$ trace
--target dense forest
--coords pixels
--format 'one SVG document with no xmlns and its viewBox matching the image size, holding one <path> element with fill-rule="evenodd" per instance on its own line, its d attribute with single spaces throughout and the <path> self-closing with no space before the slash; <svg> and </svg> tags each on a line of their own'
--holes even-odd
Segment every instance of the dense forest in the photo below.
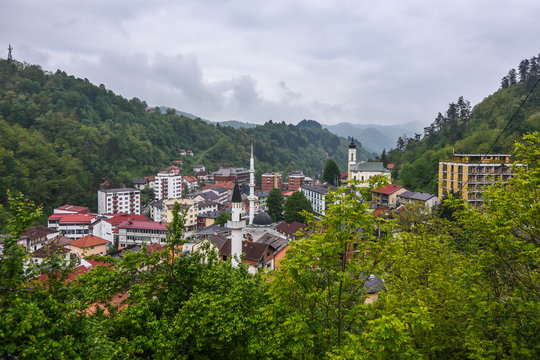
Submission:
<svg viewBox="0 0 540 360">
<path fill-rule="evenodd" d="M 249 142 L 254 139 L 257 174 L 271 170 L 286 172 L 301 168 L 309 176 L 314 176 L 321 172 L 329 156 L 345 169 L 347 141 L 309 122 L 303 122 L 297 126 L 271 122 L 248 129 L 209 124 L 201 120 L 177 115 L 173 108 L 162 114 L 159 108 L 149 110 L 146 103 L 136 98 L 128 100 L 114 93 L 103 85 L 95 86 L 86 79 L 75 78 L 59 70 L 54 73 L 43 71 L 39 66 L 12 61 L 0 60 L 0 185 L 0 204 L 6 204 L 6 189 L 21 191 L 38 203 L 43 203 L 47 212 L 54 207 L 67 203 L 77 204 L 96 209 L 96 191 L 105 183 L 115 186 L 130 185 L 133 178 L 155 174 L 159 169 L 169 165 L 175 160 L 183 160 L 186 174 L 190 173 L 193 163 L 203 163 L 212 171 L 221 166 L 249 166 Z M 191 149 L 195 157 L 179 156 L 179 149 Z M 358 159 L 367 159 L 370 154 L 362 149 L 358 155 Z"/>
<path fill-rule="evenodd" d="M 453 151 L 457 153 L 503 153 L 510 154 L 516 140 L 520 139 L 527 132 L 540 130 L 540 88 L 537 84 L 540 77 L 540 55 L 520 62 L 519 71 L 512 69 L 501 81 L 501 88 L 471 109 L 470 103 L 462 97 L 451 103 L 445 113 L 439 113 L 431 124 L 424 129 L 424 134 L 417 134 L 413 137 L 402 136 L 397 140 L 396 148 L 384 154 L 384 162 L 392 162 L 402 167 L 397 176 L 397 182 L 412 190 L 437 194 L 438 160 L 452 156 Z M 519 105 L 527 98 L 522 107 Z M 503 128 L 505 132 L 499 137 Z"/>
</svg>

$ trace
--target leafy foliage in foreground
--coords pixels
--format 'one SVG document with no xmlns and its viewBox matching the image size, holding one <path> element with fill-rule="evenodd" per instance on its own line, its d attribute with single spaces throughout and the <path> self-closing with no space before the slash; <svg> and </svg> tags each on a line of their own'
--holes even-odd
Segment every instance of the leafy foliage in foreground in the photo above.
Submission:
<svg viewBox="0 0 540 360">
<path fill-rule="evenodd" d="M 17 235 L 40 213 L 19 195 L 9 204 L 14 216 L 10 226 L 14 235 L 6 241 L 7 249 L 1 259 L 0 326 L 0 357 L 28 359 L 45 358 L 131 359 L 135 358 L 332 359 L 537 359 L 540 355 L 540 191 L 540 136 L 532 133 L 516 146 L 516 159 L 528 166 L 517 169 L 517 175 L 508 183 L 495 186 L 486 194 L 485 207 L 481 213 L 458 200 L 448 200 L 444 217 L 409 210 L 396 219 L 373 218 L 358 193 L 370 191 L 365 188 L 341 189 L 330 195 L 326 218 L 318 222 L 307 211 L 308 227 L 301 239 L 293 242 L 280 268 L 264 277 L 249 274 L 246 267 L 232 268 L 230 264 L 219 261 L 216 252 L 180 254 L 182 217 L 175 215 L 167 249 L 160 253 L 129 253 L 120 261 L 104 258 L 112 265 L 98 267 L 65 286 L 66 274 L 53 267 L 46 282 L 32 281 L 33 274 L 21 270 L 25 252 L 15 251 Z M 374 303 L 366 304 L 366 281 L 372 274 L 384 279 L 385 288 Z M 110 300 L 123 296 L 119 306 Z"/>
</svg>

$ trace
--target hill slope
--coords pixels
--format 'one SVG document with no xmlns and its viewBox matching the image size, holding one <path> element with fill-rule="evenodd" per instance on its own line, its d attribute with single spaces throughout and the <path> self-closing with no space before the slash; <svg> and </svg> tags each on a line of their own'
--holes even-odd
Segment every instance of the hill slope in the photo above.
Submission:
<svg viewBox="0 0 540 360">
<path fill-rule="evenodd" d="M 468 103 L 461 98 L 455 103 L 450 103 L 448 110 L 443 114 L 439 113 L 434 122 L 429 126 L 425 130 L 423 139 L 415 138 L 401 138 L 397 140 L 400 147 L 389 152 L 388 161 L 402 165 L 397 182 L 413 190 L 437 194 L 438 160 L 451 156 L 452 152 L 461 153 L 512 153 L 516 141 L 522 138 L 525 133 L 536 131 L 540 131 L 540 86 L 536 86 L 540 77 L 540 56 L 528 60 L 528 64 L 536 64 L 520 71 L 519 82 L 515 76 L 516 71 L 512 69 L 509 74 L 513 74 L 512 79 L 509 83 L 507 77 L 503 78 L 501 89 L 487 97 L 470 111 Z M 530 92 L 529 97 L 521 109 L 518 108 Z M 495 141 L 503 129 L 505 129 L 500 138 Z"/>
<path fill-rule="evenodd" d="M 21 191 L 38 203 L 43 203 L 47 210 L 65 203 L 72 203 L 96 209 L 97 191 L 105 181 L 113 186 L 131 183 L 132 178 L 152 174 L 175 160 L 183 160 L 188 172 L 194 162 L 202 162 L 212 170 L 219 166 L 249 166 L 249 142 L 254 139 L 257 171 L 284 171 L 302 168 L 308 176 L 313 176 L 323 168 L 328 156 L 334 158 L 343 169 L 346 161 L 347 141 L 322 129 L 305 128 L 272 122 L 249 129 L 236 129 L 178 115 L 173 111 L 159 112 L 148 112 L 146 103 L 136 98 L 128 100 L 106 89 L 104 85 L 96 86 L 84 79 L 78 79 L 59 70 L 55 73 L 45 72 L 38 66 L 0 60 L 0 172 L 0 204 L 6 202 L 6 189 Z M 179 149 L 190 149 L 196 154 L 193 158 L 179 156 Z M 368 157 L 367 151 L 359 151 L 359 159 Z"/>
</svg>

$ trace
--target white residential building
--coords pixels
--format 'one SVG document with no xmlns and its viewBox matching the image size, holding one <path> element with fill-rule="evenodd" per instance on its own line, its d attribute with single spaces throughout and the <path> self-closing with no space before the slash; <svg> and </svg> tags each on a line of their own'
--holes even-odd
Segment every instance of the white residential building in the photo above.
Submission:
<svg viewBox="0 0 540 360">
<path fill-rule="evenodd" d="M 156 175 L 155 180 L 154 187 L 155 197 L 157 200 L 168 199 L 177 199 L 182 197 L 182 187 L 183 183 L 182 176 L 176 169 L 179 168 L 172 166 L 171 167 L 163 169 Z"/>
<path fill-rule="evenodd" d="M 118 225 L 118 233 L 119 247 L 122 248 L 135 244 L 139 245 L 157 243 L 163 245 L 165 244 L 168 231 L 166 227 L 168 224 L 159 222 L 143 221 L 136 221 L 128 220 Z"/>
<path fill-rule="evenodd" d="M 118 213 L 135 214 L 140 215 L 141 209 L 141 203 L 140 190 L 133 188 L 121 188 L 117 189 L 107 189 L 98 191 L 98 214 L 114 214 Z"/>
<path fill-rule="evenodd" d="M 315 215 L 320 216 L 325 216 L 326 205 L 325 198 L 328 193 L 328 189 L 324 187 L 321 187 L 309 185 L 301 185 L 300 189 L 304 195 L 310 202 L 314 211 Z"/>
</svg>

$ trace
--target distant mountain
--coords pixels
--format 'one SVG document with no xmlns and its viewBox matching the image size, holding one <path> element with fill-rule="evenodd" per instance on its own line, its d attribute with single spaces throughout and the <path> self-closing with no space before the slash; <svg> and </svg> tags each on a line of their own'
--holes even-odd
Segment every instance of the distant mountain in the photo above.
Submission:
<svg viewBox="0 0 540 360">
<path fill-rule="evenodd" d="M 220 124 L 220 126 L 229 126 L 235 129 L 244 128 L 255 128 L 258 124 L 243 122 L 235 120 L 231 120 L 219 122 L 215 122 L 210 120 L 204 119 L 200 117 L 187 112 L 181 111 L 170 107 L 164 106 L 159 106 L 161 113 L 164 114 L 169 110 L 174 110 L 177 115 L 183 116 L 192 119 L 200 119 L 205 122 L 213 125 Z"/>
<path fill-rule="evenodd" d="M 335 125 L 329 125 L 323 124 L 322 126 L 337 135 L 345 137 L 353 137 L 359 141 L 365 149 L 380 154 L 384 148 L 388 150 L 395 147 L 397 139 L 405 134 L 408 137 L 414 136 L 414 133 L 423 133 L 423 127 L 421 123 L 417 122 L 410 122 L 405 124 L 391 125 L 363 124 L 354 124 L 346 122 L 342 122 Z"/>
</svg>

